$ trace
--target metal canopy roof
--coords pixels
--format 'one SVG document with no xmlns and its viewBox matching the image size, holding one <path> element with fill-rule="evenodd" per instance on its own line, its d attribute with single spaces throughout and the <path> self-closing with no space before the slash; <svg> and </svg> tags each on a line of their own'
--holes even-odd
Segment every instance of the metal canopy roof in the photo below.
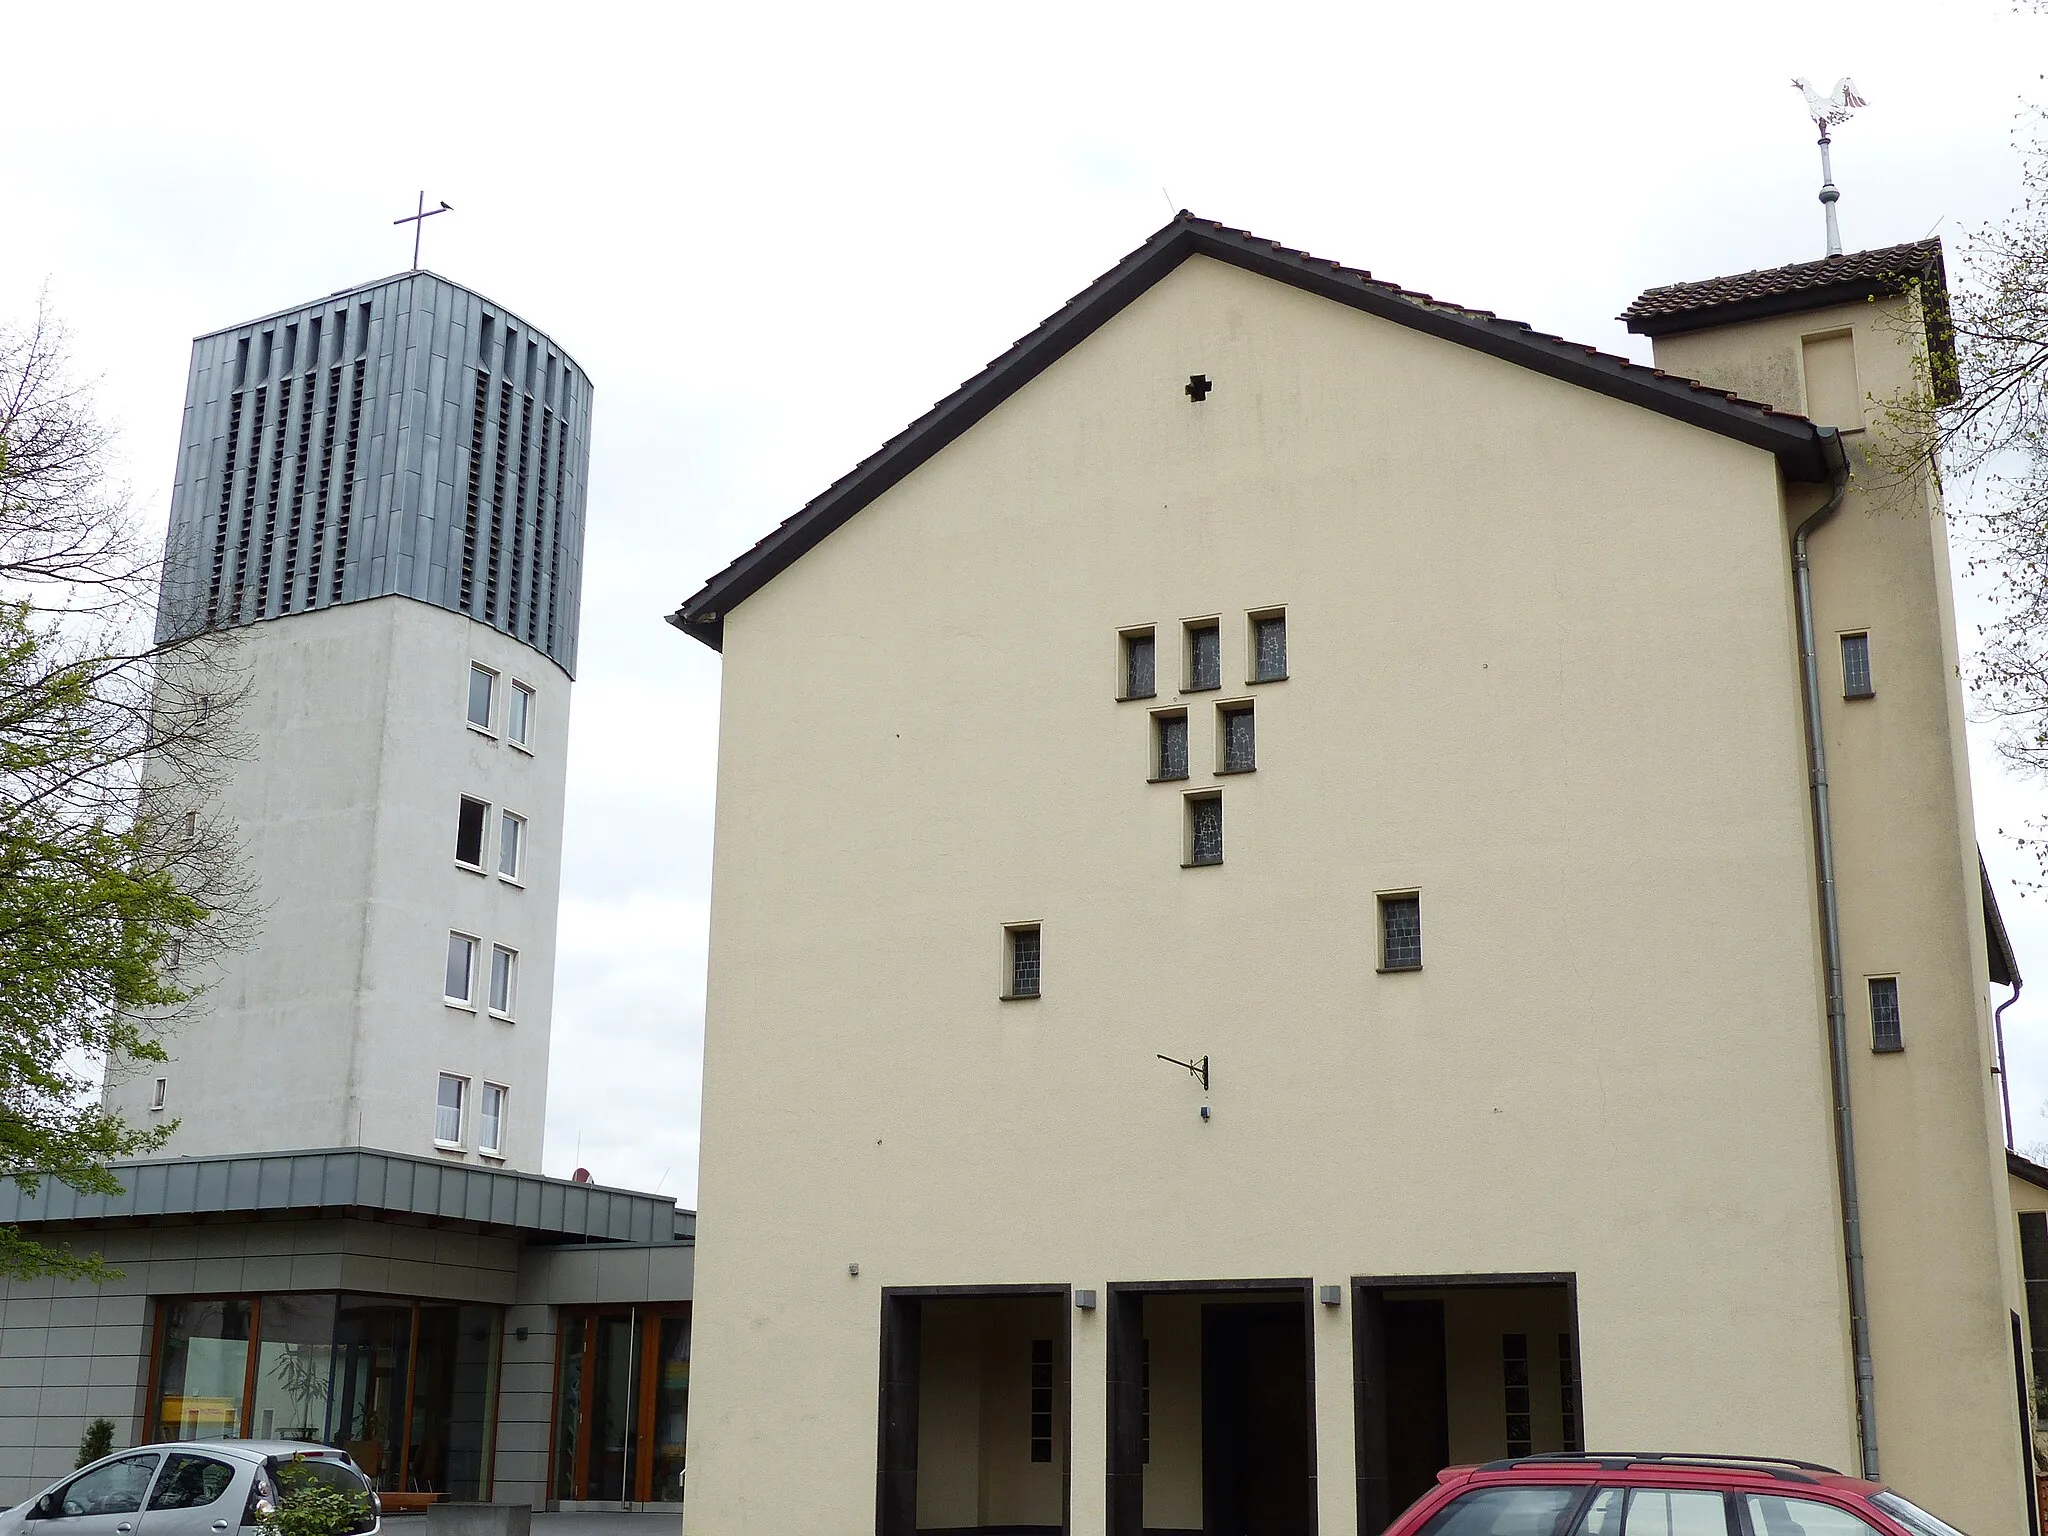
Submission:
<svg viewBox="0 0 2048 1536">
<path fill-rule="evenodd" d="M 115 1164 L 112 1171 L 127 1188 L 120 1196 L 87 1195 L 44 1175 L 33 1195 L 12 1181 L 0 1181 L 0 1224 L 32 1226 L 147 1222 L 167 1217 L 351 1215 L 469 1223 L 559 1242 L 665 1242 L 694 1232 L 693 1216 L 662 1196 L 362 1148 L 340 1148 L 270 1154 L 187 1158 Z"/>
</svg>

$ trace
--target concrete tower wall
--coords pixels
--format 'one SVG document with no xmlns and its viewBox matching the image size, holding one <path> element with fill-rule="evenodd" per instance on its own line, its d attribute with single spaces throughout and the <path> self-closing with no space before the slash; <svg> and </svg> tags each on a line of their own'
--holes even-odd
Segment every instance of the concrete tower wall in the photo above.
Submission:
<svg viewBox="0 0 2048 1536">
<path fill-rule="evenodd" d="M 574 676 L 591 396 L 588 377 L 553 342 L 498 305 L 429 273 L 414 271 L 197 339 L 194 348 L 172 506 L 161 632 L 202 624 L 234 625 L 390 594 L 409 596 L 481 621 L 537 648 Z"/>
<path fill-rule="evenodd" d="M 134 1124 L 175 1117 L 179 1127 L 165 1153 L 193 1156 L 349 1145 L 480 1161 L 478 1108 L 486 1083 L 509 1090 L 500 1156 L 507 1167 L 538 1170 L 544 1121 L 570 681 L 542 656 L 490 628 L 422 603 L 391 596 L 256 626 L 241 650 L 252 690 L 243 720 L 258 749 L 236 769 L 219 810 L 238 827 L 264 910 L 259 938 L 211 978 L 203 1009 L 168 1039 L 172 1061 L 109 1082 L 107 1099 Z M 468 1081 L 459 1149 L 436 1145 L 434 1115 L 440 1073 Z M 475 938 L 478 957 L 467 1009 L 443 1001 L 450 932 Z M 455 862 L 461 798 L 488 805 L 481 871 Z M 491 733 L 470 728 L 465 704 L 473 662 L 498 676 Z M 512 1005 L 501 1014 L 490 1007 L 490 954 L 500 945 L 516 953 Z M 535 690 L 525 751 L 507 739 L 506 712 L 512 683 Z M 514 879 L 500 874 L 503 812 L 524 817 L 524 851 Z M 157 1077 L 164 1078 L 164 1109 L 152 1110 Z"/>
</svg>

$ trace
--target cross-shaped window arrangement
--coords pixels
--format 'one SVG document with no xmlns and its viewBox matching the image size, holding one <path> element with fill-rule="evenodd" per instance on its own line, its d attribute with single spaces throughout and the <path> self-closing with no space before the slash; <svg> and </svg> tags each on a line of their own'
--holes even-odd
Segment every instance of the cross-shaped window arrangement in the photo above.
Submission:
<svg viewBox="0 0 2048 1536">
<path fill-rule="evenodd" d="M 1214 387 L 1212 381 L 1205 375 L 1192 375 L 1184 388 L 1184 392 L 1192 402 L 1199 404 L 1205 400 L 1207 395 Z"/>
</svg>

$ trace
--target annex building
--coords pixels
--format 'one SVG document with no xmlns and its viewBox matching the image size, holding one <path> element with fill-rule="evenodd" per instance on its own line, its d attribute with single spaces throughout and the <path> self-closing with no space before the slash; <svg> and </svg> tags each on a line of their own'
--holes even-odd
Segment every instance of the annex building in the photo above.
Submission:
<svg viewBox="0 0 2048 1536">
<path fill-rule="evenodd" d="M 203 1001 L 166 1036 L 166 1063 L 110 1062 L 103 1101 L 133 1124 L 175 1126 L 159 1158 L 117 1167 L 121 1198 L 0 1186 L 0 1221 L 107 1258 L 121 1276 L 100 1287 L 46 1280 L 0 1284 L 0 1503 L 16 1502 L 69 1469 L 88 1421 L 110 1418 L 117 1444 L 272 1435 L 346 1446 L 396 1510 L 447 1499 L 611 1507 L 682 1499 L 690 1354 L 692 1216 L 661 1196 L 541 1176 L 571 689 L 577 663 L 592 383 L 564 348 L 513 312 L 439 275 L 413 270 L 202 336 L 194 343 L 169 518 L 158 636 L 232 630 L 249 752 L 186 815 L 227 831 L 243 850 L 262 931 L 216 967 L 185 956 Z"/>
<path fill-rule="evenodd" d="M 1945 290 L 1936 241 L 1650 291 L 1627 310 L 1658 361 L 1648 368 L 1184 214 L 687 599 L 672 622 L 724 657 L 708 1005 L 690 1521 L 721 1536 L 797 1532 L 1376 1533 L 1449 1462 L 1587 1447 L 1764 1451 L 1873 1472 L 1979 1536 L 2031 1528 L 2030 1368 L 2011 1169 L 2002 1143 L 1992 983 L 2018 979 L 1975 848 L 1944 521 L 1931 483 L 1880 483 L 1864 448 L 1887 399 L 1926 380 Z"/>
</svg>

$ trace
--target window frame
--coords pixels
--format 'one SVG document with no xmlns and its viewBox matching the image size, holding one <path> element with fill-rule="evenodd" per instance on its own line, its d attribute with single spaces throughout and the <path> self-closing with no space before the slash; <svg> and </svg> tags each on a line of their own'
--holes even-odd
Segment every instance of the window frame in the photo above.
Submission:
<svg viewBox="0 0 2048 1536">
<path fill-rule="evenodd" d="M 465 701 L 465 720 L 469 729 L 495 740 L 498 734 L 494 724 L 498 713 L 498 685 L 503 680 L 500 671 L 472 658 L 470 669 L 470 695 Z M 486 721 L 480 724 L 469 714 L 474 694 L 474 679 L 480 675 L 489 680 L 486 702 Z"/>
<path fill-rule="evenodd" d="M 1838 632 L 1840 656 L 1842 696 L 1845 701 L 1860 701 L 1876 697 L 1873 659 L 1870 646 L 1870 633 L 1867 628 Z M 1864 687 L 1858 692 L 1851 689 L 1849 647 L 1853 641 L 1860 641 L 1862 646 L 1862 666 Z"/>
<path fill-rule="evenodd" d="M 511 946 L 494 942 L 491 947 L 491 968 L 485 1000 L 486 1010 L 491 1018 L 514 1022 L 518 1001 L 519 950 Z M 497 1001 L 500 956 L 505 957 L 505 1001 L 502 1007 Z"/>
<path fill-rule="evenodd" d="M 502 1161 L 506 1155 L 504 1151 L 509 1087 L 486 1079 L 479 1097 L 477 1121 L 477 1150 L 481 1156 Z M 492 1118 L 485 1112 L 496 1095 L 495 1141 L 487 1146 L 484 1141 L 485 1127 Z"/>
<path fill-rule="evenodd" d="M 1245 676 L 1247 687 L 1286 681 L 1289 675 L 1290 663 L 1288 644 L 1287 610 L 1284 604 L 1246 611 L 1247 662 Z M 1271 677 L 1261 675 L 1259 669 L 1258 635 L 1260 623 L 1276 620 L 1281 626 L 1282 669 Z"/>
<path fill-rule="evenodd" d="M 1223 795 L 1219 788 L 1204 788 L 1185 792 L 1183 796 L 1183 848 L 1182 869 L 1223 867 L 1227 853 L 1222 804 Z M 1214 859 L 1196 859 L 1196 802 L 1214 802 L 1217 806 L 1217 853 Z"/>
<path fill-rule="evenodd" d="M 458 794 L 458 825 L 453 857 L 453 862 L 458 869 L 477 875 L 487 875 L 489 871 L 491 848 L 491 816 L 495 807 L 493 802 L 468 794 Z M 463 808 L 469 805 L 480 806 L 478 860 L 472 863 L 461 858 L 463 835 Z"/>
<path fill-rule="evenodd" d="M 444 955 L 444 1005 L 476 1012 L 477 957 L 482 940 L 479 936 L 459 930 L 449 930 L 449 946 Z M 465 982 L 466 994 L 459 997 L 446 991 L 448 971 L 447 961 L 458 939 L 467 944 L 467 956 Z"/>
<path fill-rule="evenodd" d="M 1257 769 L 1256 726 L 1255 702 L 1250 699 L 1235 699 L 1218 702 L 1215 707 L 1215 764 L 1214 773 L 1218 776 L 1234 776 L 1253 773 Z M 1240 715 L 1252 720 L 1253 739 L 1250 764 L 1239 767 L 1229 767 L 1229 734 L 1230 718 Z"/>
<path fill-rule="evenodd" d="M 498 827 L 498 844 L 495 874 L 500 881 L 523 888 L 527 853 L 528 817 L 499 806 Z M 506 831 L 509 822 L 517 829 L 509 841 L 513 852 L 513 868 L 509 873 L 504 867 L 505 852 L 508 842 Z"/>
<path fill-rule="evenodd" d="M 509 680 L 504 735 L 507 744 L 531 756 L 534 750 L 531 746 L 538 690 L 514 677 Z M 512 731 L 515 699 L 524 700 L 523 734 L 514 735 Z"/>
<path fill-rule="evenodd" d="M 1181 663 L 1182 694 L 1215 692 L 1221 689 L 1223 682 L 1220 614 L 1184 620 L 1182 624 L 1183 638 Z M 1212 683 L 1198 683 L 1196 670 L 1197 634 L 1214 632 L 1216 639 L 1216 681 Z"/>
<path fill-rule="evenodd" d="M 465 1139 L 470 1079 L 464 1075 L 441 1071 L 437 1078 L 437 1089 L 432 1141 L 436 1148 L 461 1151 L 466 1149 Z M 441 1086 L 451 1082 L 457 1085 L 457 1094 L 454 1109 L 456 1120 L 456 1138 L 451 1140 L 441 1137 L 441 1111 L 446 1108 L 441 1099 Z"/>
<path fill-rule="evenodd" d="M 1903 1001 L 1899 975 L 1894 972 L 1866 974 L 1866 999 L 1870 1030 L 1871 1052 L 1875 1055 L 1903 1054 L 1906 1049 L 1903 1026 Z M 1889 985 L 1895 1035 L 1893 1043 L 1885 1043 L 1880 1040 L 1877 1012 L 1877 988 L 1884 983 Z"/>
<path fill-rule="evenodd" d="M 1398 974 L 1421 971 L 1424 967 L 1422 954 L 1419 887 L 1399 887 L 1375 892 L 1376 942 L 1376 974 Z M 1415 904 L 1417 959 L 1412 963 L 1389 964 L 1387 950 L 1387 923 L 1390 904 L 1411 901 Z"/>
<path fill-rule="evenodd" d="M 1156 626 L 1143 625 L 1124 628 L 1117 631 L 1115 699 L 1120 703 L 1156 698 L 1158 687 L 1158 652 Z M 1149 642 L 1152 652 L 1152 688 L 1144 693 L 1130 692 L 1131 672 L 1131 648 L 1134 641 Z"/>
<path fill-rule="evenodd" d="M 1148 783 L 1174 783 L 1186 781 L 1190 776 L 1188 725 L 1188 712 L 1185 706 L 1177 706 L 1150 711 Z M 1176 775 L 1163 772 L 1163 747 L 1164 725 L 1170 721 L 1178 721 L 1182 728 L 1182 771 Z"/>
<path fill-rule="evenodd" d="M 1003 968 L 999 1000 L 1005 1002 L 1039 1000 L 1043 995 L 1044 960 L 1041 923 L 1036 920 L 1003 924 L 1002 957 Z M 1025 993 L 1015 990 L 1017 975 L 1016 939 L 1025 934 L 1031 934 L 1037 941 L 1037 983 L 1034 990 Z"/>
</svg>

